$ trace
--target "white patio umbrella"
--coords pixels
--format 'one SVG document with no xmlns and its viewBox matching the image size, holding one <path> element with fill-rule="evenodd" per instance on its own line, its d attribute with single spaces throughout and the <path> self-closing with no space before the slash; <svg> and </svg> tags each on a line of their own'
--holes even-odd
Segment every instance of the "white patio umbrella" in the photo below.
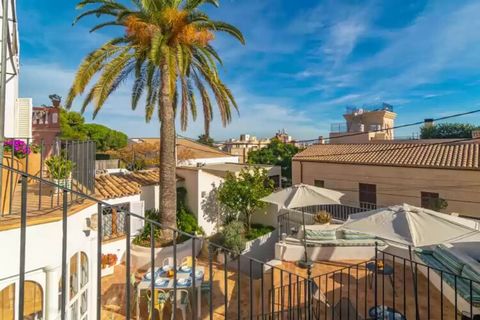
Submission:
<svg viewBox="0 0 480 320">
<path fill-rule="evenodd" d="M 462 239 L 476 235 L 480 235 L 480 232 L 469 226 L 465 219 L 451 216 L 447 214 L 413 206 L 406 204 L 363 212 L 350 215 L 349 219 L 343 225 L 341 229 L 350 230 L 373 235 L 390 243 L 395 246 L 416 247 L 422 247 L 458 241 Z"/>
<path fill-rule="evenodd" d="M 341 228 L 342 229 L 354 231 L 372 235 L 381 239 L 394 246 L 408 247 L 410 256 L 412 275 L 415 280 L 412 258 L 412 247 L 422 247 L 446 243 L 455 242 L 474 237 L 480 236 L 480 232 L 472 227 L 466 219 L 451 216 L 447 214 L 413 206 L 406 204 L 402 204 L 381 209 L 364 212 L 351 215 Z M 414 280 L 415 299 L 417 312 L 418 317 L 418 304 L 416 290 L 416 284 Z"/>
<path fill-rule="evenodd" d="M 340 192 L 324 188 L 317 187 L 305 184 L 298 184 L 273 193 L 268 196 L 261 199 L 262 201 L 278 205 L 279 209 L 288 209 L 301 208 L 302 214 L 303 233 L 304 237 L 303 241 L 304 243 L 304 260 L 301 266 L 306 267 L 311 267 L 312 262 L 307 259 L 307 249 L 305 231 L 305 220 L 304 207 L 317 205 L 340 204 L 340 199 L 344 194 Z"/>
<path fill-rule="evenodd" d="M 291 209 L 317 205 L 330 204 L 340 204 L 340 199 L 344 194 L 340 192 L 324 188 L 317 187 L 305 184 L 298 184 L 273 193 L 268 196 L 261 199 L 262 201 L 279 205 L 279 209 Z"/>
</svg>

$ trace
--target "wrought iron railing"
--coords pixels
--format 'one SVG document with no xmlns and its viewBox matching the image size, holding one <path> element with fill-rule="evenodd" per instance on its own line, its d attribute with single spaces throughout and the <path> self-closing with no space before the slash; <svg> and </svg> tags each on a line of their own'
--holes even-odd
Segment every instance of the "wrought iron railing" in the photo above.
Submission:
<svg viewBox="0 0 480 320">
<path fill-rule="evenodd" d="M 277 230 L 280 235 L 285 234 L 290 236 L 297 232 L 302 224 L 303 223 L 302 210 L 305 215 L 305 224 L 310 225 L 315 224 L 315 214 L 322 211 L 330 213 L 333 220 L 339 223 L 348 220 L 348 217 L 352 214 L 376 209 L 378 207 L 374 204 L 362 203 L 362 207 L 358 207 L 338 204 L 324 205 L 310 206 L 302 208 L 292 209 L 285 209 L 277 216 Z"/>
<path fill-rule="evenodd" d="M 355 264 L 327 273 L 312 278 L 312 309 L 317 319 L 384 319 L 456 319 L 473 319 L 480 314 L 478 293 L 479 279 L 470 279 L 447 270 L 438 268 L 395 254 L 380 249 L 375 247 L 375 259 Z M 380 314 L 383 309 L 377 307 L 383 306 L 393 314 L 389 316 Z M 324 302 L 316 297 L 324 296 Z"/>
<path fill-rule="evenodd" d="M 57 257 L 61 274 L 58 278 L 59 319 L 74 319 L 72 312 L 86 310 L 71 301 L 72 263 L 68 258 L 71 254 L 72 246 L 76 248 L 79 244 L 71 241 L 80 231 L 91 239 L 90 266 L 94 266 L 92 286 L 82 291 L 95 296 L 88 300 L 96 302 L 88 305 L 88 318 L 102 319 L 115 317 L 111 314 L 113 309 L 118 317 L 128 319 L 154 319 L 153 315 L 159 308 L 159 300 L 155 299 L 159 293 L 168 290 L 168 308 L 162 310 L 174 319 L 179 318 L 183 300 L 175 298 L 187 289 L 191 303 L 186 312 L 187 319 L 219 319 L 251 319 L 255 318 L 270 319 L 285 318 L 286 306 L 290 309 L 291 319 L 309 319 L 310 293 L 302 291 L 308 282 L 307 278 L 284 269 L 281 265 L 276 265 L 244 255 L 239 255 L 220 245 L 205 241 L 202 236 L 191 235 L 122 208 L 125 237 L 115 243 L 125 249 L 119 260 L 113 268 L 114 275 L 102 278 L 107 262 L 104 258 L 111 252 L 112 242 L 104 243 L 106 226 L 104 216 L 109 215 L 116 209 L 116 205 L 107 203 L 76 190 L 61 186 L 60 207 L 58 213 L 54 213 L 47 225 L 56 221 L 61 224 L 60 233 L 49 234 L 48 237 L 58 237 L 59 253 L 53 248 L 47 248 L 46 255 Z M 32 261 L 34 254 L 26 243 L 39 242 L 45 238 L 34 238 L 29 234 L 41 227 L 37 224 L 33 229 L 27 226 L 31 225 L 28 202 L 30 179 L 52 187 L 60 187 L 52 182 L 0 164 L 4 171 L 13 172 L 20 175 L 21 210 L 17 227 L 19 231 L 18 256 L 10 256 L 7 264 L 18 265 L 18 273 L 7 278 L 18 277 L 18 292 L 15 298 L 18 302 L 15 313 L 19 320 L 27 317 L 25 303 L 25 282 L 33 264 L 38 271 L 39 261 Z M 172 237 L 168 258 L 172 265 L 172 286 L 167 289 L 159 287 L 157 274 L 163 265 L 160 249 L 156 247 L 156 230 L 170 233 Z M 141 266 L 132 256 L 138 254 L 131 241 L 137 233 L 133 225 L 138 226 L 139 221 L 144 225 L 150 225 L 150 238 L 144 251 L 148 252 L 147 265 Z M 89 218 L 89 223 L 80 230 L 73 228 L 77 214 L 72 211 L 75 205 L 68 201 L 72 195 L 89 202 L 89 213 L 96 205 L 97 219 Z M 179 261 L 190 256 L 191 271 L 188 277 L 191 284 L 186 288 L 176 280 L 182 271 Z M 290 298 L 283 307 L 276 297 L 276 287 L 285 288 L 280 290 L 280 296 Z M 204 274 L 197 278 L 197 270 Z M 197 298 L 203 296 L 201 302 L 197 304 Z M 48 311 L 53 306 L 45 306 Z M 43 316 L 40 311 L 35 316 Z"/>
<path fill-rule="evenodd" d="M 20 158 L 13 152 L 5 152 L 3 162 L 4 164 L 15 168 L 22 172 L 26 173 L 30 176 L 40 178 L 36 179 L 29 178 L 30 192 L 28 201 L 32 211 L 34 202 L 38 211 L 49 210 L 60 206 L 61 200 L 61 196 L 57 188 L 43 182 L 46 180 L 54 181 L 46 165 L 46 160 L 53 156 L 61 156 L 73 163 L 73 167 L 70 176 L 59 183 L 65 184 L 73 190 L 86 194 L 93 194 L 95 191 L 95 157 L 96 149 L 94 141 L 67 141 L 56 139 L 48 142 L 43 139 L 39 140 L 28 138 L 22 139 L 18 138 L 12 139 L 7 138 L 6 141 L 13 141 L 18 140 L 24 142 L 29 151 L 24 157 Z M 11 173 L 11 176 L 7 170 L 3 176 L 0 189 L 1 193 L 0 202 L 0 216 L 17 215 L 20 213 L 20 194 L 16 191 L 19 181 L 19 175 Z M 72 193 L 69 196 L 69 202 L 75 201 L 77 196 Z"/>
</svg>

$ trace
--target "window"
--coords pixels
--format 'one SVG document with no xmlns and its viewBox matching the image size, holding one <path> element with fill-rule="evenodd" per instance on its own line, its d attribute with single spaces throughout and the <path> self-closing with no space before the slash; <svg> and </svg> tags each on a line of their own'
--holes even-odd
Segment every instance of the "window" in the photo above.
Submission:
<svg viewBox="0 0 480 320">
<path fill-rule="evenodd" d="M 359 186 L 359 200 L 360 206 L 361 208 L 370 209 L 375 209 L 376 207 L 377 202 L 376 191 L 376 185 L 374 184 L 368 184 L 360 183 Z"/>
<path fill-rule="evenodd" d="M 103 231 L 103 240 L 114 239 L 125 235 L 126 219 L 125 221 L 126 216 L 125 212 L 128 212 L 130 209 L 130 202 L 121 204 L 109 207 L 103 207 L 102 221 Z"/>
<path fill-rule="evenodd" d="M 87 290 L 89 279 L 88 257 L 84 252 L 80 252 L 73 255 L 70 259 L 70 272 L 69 277 L 70 285 L 70 299 L 68 303 L 70 316 L 69 319 L 82 320 L 87 319 L 88 303 L 88 290 Z"/>
<path fill-rule="evenodd" d="M 14 285 L 13 283 L 8 286 L 2 290 L 0 292 L 0 319 L 7 320 L 14 320 L 15 312 L 15 283 Z"/>
<path fill-rule="evenodd" d="M 429 209 L 436 210 L 437 208 L 437 202 L 438 204 L 440 198 L 438 193 L 426 192 L 421 192 L 421 207 Z"/>
<path fill-rule="evenodd" d="M 322 188 L 326 187 L 325 186 L 325 181 L 323 180 L 314 180 L 314 186 Z"/>
</svg>

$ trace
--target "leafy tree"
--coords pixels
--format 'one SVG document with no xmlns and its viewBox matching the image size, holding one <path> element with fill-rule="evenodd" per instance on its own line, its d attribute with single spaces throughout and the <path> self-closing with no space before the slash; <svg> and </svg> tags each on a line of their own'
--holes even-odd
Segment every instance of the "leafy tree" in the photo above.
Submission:
<svg viewBox="0 0 480 320">
<path fill-rule="evenodd" d="M 67 111 L 61 108 L 60 113 L 60 138 L 66 140 L 81 140 L 79 141 L 91 140 L 95 142 L 98 151 L 116 150 L 124 147 L 127 145 L 128 137 L 124 133 L 113 130 L 103 125 L 97 124 L 86 124 L 83 116 L 77 112 Z"/>
<path fill-rule="evenodd" d="M 439 139 L 450 138 L 454 139 L 471 138 L 472 136 L 472 131 L 480 129 L 478 127 L 471 124 L 457 123 L 441 123 L 430 126 L 422 126 L 420 130 L 420 135 L 421 139 Z"/>
<path fill-rule="evenodd" d="M 235 217 L 243 222 L 247 233 L 250 233 L 251 220 L 251 216 L 257 209 L 264 208 L 267 204 L 260 199 L 270 194 L 274 188 L 274 183 L 268 176 L 265 170 L 253 167 L 251 168 L 243 169 L 238 176 L 232 173 L 228 173 L 223 183 L 219 186 L 218 193 L 218 201 L 228 209 L 227 212 L 230 218 L 227 218 L 225 222 L 228 225 Z"/>
<path fill-rule="evenodd" d="M 282 172 L 282 176 L 287 179 L 287 184 L 291 184 L 292 174 L 292 159 L 294 155 L 298 153 L 300 149 L 294 145 L 289 143 L 284 143 L 277 139 L 272 139 L 271 143 L 267 147 L 249 152 L 248 157 L 248 163 L 253 164 L 262 164 L 277 165 L 281 167 Z"/>
<path fill-rule="evenodd" d="M 93 115 L 96 116 L 109 96 L 127 79 L 133 76 L 134 80 L 132 91 L 132 108 L 136 109 L 141 97 L 145 93 L 146 120 L 150 121 L 156 108 L 160 121 L 161 149 L 160 166 L 160 211 L 163 216 L 161 219 L 167 227 L 175 227 L 176 201 L 175 119 L 176 112 L 180 117 L 181 130 L 186 130 L 190 113 L 195 120 L 197 113 L 197 96 L 200 97 L 207 134 L 212 115 L 212 93 L 218 107 L 220 116 L 224 126 L 231 121 L 231 108 L 237 109 L 237 105 L 231 92 L 221 80 L 217 68 L 221 61 L 220 57 L 211 44 L 216 32 L 225 32 L 244 43 L 243 35 L 237 28 L 224 22 L 212 20 L 201 10 L 206 5 L 212 4 L 218 7 L 218 0 L 131 0 L 127 6 L 120 0 L 83 0 L 76 7 L 82 9 L 89 5 L 94 6 L 79 15 L 75 21 L 88 16 L 105 17 L 109 19 L 95 26 L 91 31 L 96 31 L 108 26 L 121 27 L 118 37 L 113 38 L 87 56 L 79 67 L 65 105 L 70 108 L 75 97 L 82 95 L 90 82 L 97 81 L 85 95 L 82 111 L 92 102 L 94 108 Z M 164 236 L 172 236 L 168 233 Z"/>
<path fill-rule="evenodd" d="M 103 125 L 97 124 L 85 124 L 83 127 L 89 139 L 95 142 L 98 151 L 118 150 L 119 149 L 127 146 L 128 139 L 127 135 L 123 133 L 109 128 Z"/>
<path fill-rule="evenodd" d="M 79 140 L 84 141 L 88 138 L 83 128 L 85 121 L 84 117 L 80 113 L 76 112 L 69 112 L 63 109 L 60 109 L 60 138 L 66 140 Z"/>
<path fill-rule="evenodd" d="M 214 139 L 205 134 L 201 134 L 203 135 L 199 135 L 197 141 L 198 142 L 205 145 L 209 146 L 214 147 Z"/>
</svg>

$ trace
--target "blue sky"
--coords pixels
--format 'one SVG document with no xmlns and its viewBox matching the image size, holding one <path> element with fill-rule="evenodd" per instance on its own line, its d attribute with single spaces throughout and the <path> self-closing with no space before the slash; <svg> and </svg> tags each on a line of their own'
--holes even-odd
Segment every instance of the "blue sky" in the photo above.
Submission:
<svg viewBox="0 0 480 320">
<path fill-rule="evenodd" d="M 215 45 L 222 54 L 225 66 L 222 72 L 226 83 L 231 87 L 240 106 L 240 113 L 226 129 L 215 118 L 211 134 L 216 140 L 248 133 L 263 137 L 271 137 L 276 130 L 284 128 L 294 137 L 306 139 L 328 134 L 330 123 L 342 121 L 342 114 L 346 105 L 374 104 L 384 101 L 394 105 L 398 114 L 397 125 L 479 108 L 480 100 L 480 1 L 419 1 L 397 0 L 360 1 L 260 0 L 222 0 L 220 9 L 209 10 L 211 16 L 237 25 L 245 34 L 248 44 L 244 47 L 223 36 L 217 37 Z M 120 31 L 113 29 L 91 35 L 88 31 L 95 21 L 86 20 L 72 28 L 71 23 L 77 13 L 74 8 L 76 0 L 49 0 L 48 4 L 37 0 L 17 1 L 21 47 L 21 96 L 34 98 L 34 105 L 47 104 L 50 92 L 66 96 L 76 68 L 86 54 Z M 159 126 L 157 120 L 145 125 L 143 111 L 131 112 L 129 94 L 130 84 L 126 83 L 108 102 L 94 121 L 125 132 L 131 136 L 158 136 Z M 191 124 L 184 135 L 194 137 L 201 133 L 203 125 L 201 120 Z M 461 122 L 480 123 L 480 117 L 457 118 Z M 407 135 L 418 128 L 408 128 L 396 134 Z M 91 121 L 91 114 L 86 113 L 86 117 Z M 75 105 L 79 106 L 82 100 L 77 100 Z"/>
</svg>

